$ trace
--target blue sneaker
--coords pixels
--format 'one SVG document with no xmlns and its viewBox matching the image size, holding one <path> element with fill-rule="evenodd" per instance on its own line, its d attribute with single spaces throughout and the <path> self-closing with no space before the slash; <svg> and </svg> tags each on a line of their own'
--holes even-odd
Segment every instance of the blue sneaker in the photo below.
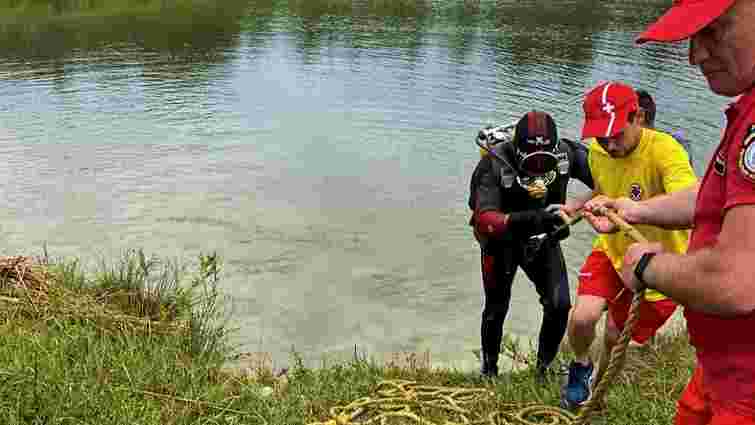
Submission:
<svg viewBox="0 0 755 425">
<path fill-rule="evenodd" d="M 593 370 L 593 366 L 592 361 L 587 367 L 576 362 L 572 362 L 569 367 L 568 381 L 566 386 L 562 388 L 561 401 L 561 407 L 571 410 L 575 410 L 584 404 L 591 397 L 591 390 Z"/>
</svg>

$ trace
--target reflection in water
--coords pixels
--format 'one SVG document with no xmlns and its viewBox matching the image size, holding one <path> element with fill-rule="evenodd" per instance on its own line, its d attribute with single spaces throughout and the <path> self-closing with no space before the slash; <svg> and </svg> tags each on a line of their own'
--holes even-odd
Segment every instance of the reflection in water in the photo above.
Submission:
<svg viewBox="0 0 755 425">
<path fill-rule="evenodd" d="M 613 35 L 637 32 L 648 21 L 659 14 L 667 4 L 661 0 L 631 2 L 586 0 L 571 0 L 555 2 L 546 0 L 462 0 L 450 1 L 408 0 L 390 1 L 368 0 L 294 0 L 288 1 L 254 0 L 252 4 L 254 28 L 267 34 L 274 29 L 292 35 L 302 64 L 317 64 L 326 47 L 344 47 L 352 49 L 355 58 L 362 55 L 361 51 L 369 49 L 402 49 L 402 57 L 415 67 L 428 53 L 428 47 L 442 46 L 448 49 L 452 66 L 463 66 L 483 52 L 491 58 L 490 66 L 495 68 L 505 83 L 515 77 L 511 85 L 534 90 L 545 105 L 553 98 L 566 94 L 571 98 L 579 96 L 594 79 L 589 68 L 582 65 L 594 62 L 596 51 L 611 53 L 611 46 L 596 49 L 596 43 L 613 43 Z M 524 101 L 526 89 L 511 93 L 515 102 Z M 636 61 L 641 62 L 647 58 L 640 49 L 635 49 Z M 556 105 L 556 112 L 574 113 L 574 109 Z M 272 22 L 275 16 L 291 16 L 277 25 Z M 656 58 L 652 61 L 660 67 L 675 67 Z M 625 48 L 623 44 L 613 55 L 623 56 Z M 497 102 L 512 102 L 497 95 Z M 543 65 L 549 69 L 545 76 L 542 71 Z M 542 81 L 545 77 L 556 81 Z M 633 77 L 627 74 L 630 84 Z M 410 84 L 414 75 L 408 76 Z"/>
<path fill-rule="evenodd" d="M 611 24 L 613 10 L 609 2 L 598 0 L 567 0 L 563 1 L 537 0 L 497 0 L 496 5 L 496 33 L 502 49 L 511 53 L 509 60 L 521 65 L 556 62 L 563 63 L 586 62 L 592 60 L 594 39 L 590 35 L 599 33 Z"/>
<path fill-rule="evenodd" d="M 236 304 L 242 344 L 255 350 L 271 350 L 284 361 L 291 346 L 311 355 L 342 349 L 351 353 L 355 343 L 371 352 L 431 349 L 434 360 L 464 361 L 465 349 L 478 347 L 480 301 L 479 251 L 468 230 L 466 200 L 469 176 L 479 155 L 471 139 L 481 125 L 512 121 L 530 108 L 549 110 L 557 120 L 561 134 L 572 135 L 580 124 L 579 94 L 600 79 L 622 79 L 656 94 L 660 127 L 687 130 L 699 165 L 718 136 L 719 115 L 700 75 L 685 66 L 684 45 L 654 45 L 632 49 L 632 37 L 668 3 L 664 0 L 611 1 L 479 0 L 121 0 L 0 0 L 0 87 L 5 101 L 0 106 L 0 175 L 4 204 L 0 218 L 8 254 L 33 251 L 46 242 L 51 252 L 66 255 L 109 249 L 143 247 L 149 252 L 191 258 L 198 251 L 217 250 L 227 265 L 224 281 Z M 539 308 L 530 285 L 519 276 L 506 331 L 531 336 L 539 321 Z M 582 225 L 567 242 L 565 253 L 573 278 L 594 236 Z"/>
<path fill-rule="evenodd" d="M 246 0 L 230 0 L 215 4 L 188 0 L 144 0 L 136 3 L 128 2 L 94 1 L 59 0 L 51 2 L 50 13 L 24 4 L 35 5 L 39 2 L 12 2 L 22 4 L 14 8 L 0 9 L 16 11 L 16 16 L 7 13 L 0 21 L 0 55 L 8 60 L 19 59 L 54 62 L 67 57 L 85 57 L 87 61 L 97 61 L 99 57 L 105 62 L 140 62 L 142 58 L 158 54 L 181 61 L 212 62 L 222 62 L 226 51 L 235 46 L 240 28 L 240 19 L 245 10 Z"/>
<path fill-rule="evenodd" d="M 635 30 L 661 11 L 666 2 L 658 0 L 648 2 L 588 1 L 569 0 L 558 2 L 543 0 L 291 0 L 233 0 L 217 3 L 186 0 L 146 0 L 126 3 L 126 7 L 115 7 L 112 2 L 54 0 L 45 8 L 30 0 L 0 1 L 0 10 L 10 11 L 0 23 L 0 52 L 3 56 L 42 57 L 58 57 L 76 49 L 90 49 L 130 42 L 149 49 L 181 54 L 191 48 L 197 53 L 211 54 L 219 47 L 225 47 L 241 30 L 240 18 L 247 12 L 244 29 L 259 32 L 270 32 L 273 17 L 287 16 L 283 29 L 302 35 L 302 48 L 320 49 L 320 34 L 328 34 L 327 42 L 351 38 L 344 30 L 367 33 L 380 41 L 356 47 L 402 47 L 406 32 L 422 32 L 417 38 L 439 33 L 454 36 L 475 31 L 482 37 L 492 36 L 509 44 L 500 46 L 511 48 L 512 58 L 521 63 L 532 63 L 546 59 L 585 61 L 591 58 L 591 34 L 609 29 L 615 31 Z M 331 37 L 339 31 L 342 38 Z M 453 47 L 465 45 L 452 42 Z"/>
<path fill-rule="evenodd" d="M 328 15 L 349 16 L 354 8 L 365 11 L 372 16 L 399 18 L 410 18 L 414 19 L 430 15 L 433 9 L 432 0 L 338 0 L 324 1 L 290 0 L 288 4 L 290 14 L 296 16 L 321 17 Z"/>
</svg>

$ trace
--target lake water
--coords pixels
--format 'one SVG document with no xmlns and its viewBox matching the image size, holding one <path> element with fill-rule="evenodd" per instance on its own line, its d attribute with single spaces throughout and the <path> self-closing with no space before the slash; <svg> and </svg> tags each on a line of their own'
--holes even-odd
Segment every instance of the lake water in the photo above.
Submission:
<svg viewBox="0 0 755 425">
<path fill-rule="evenodd" d="M 551 112 L 563 136 L 577 136 L 581 123 L 580 95 L 601 80 L 622 80 L 653 93 L 658 105 L 658 128 L 683 129 L 693 144 L 694 167 L 701 173 L 719 137 L 725 99 L 711 94 L 699 72 L 687 64 L 686 44 L 633 46 L 633 37 L 667 5 L 665 1 L 308 0 L 194 1 L 186 0 L 96 1 L 52 0 L 41 6 L 32 0 L 1 1 L 0 24 L 0 157 L 2 254 L 39 254 L 45 243 L 52 255 L 92 259 L 117 257 L 126 248 L 144 248 L 146 253 L 190 262 L 200 252 L 218 251 L 224 262 L 223 288 L 232 298 L 235 340 L 243 351 L 271 351 L 277 364 L 286 363 L 292 347 L 311 362 L 352 352 L 431 351 L 434 364 L 476 367 L 471 351 L 479 346 L 481 291 L 478 248 L 467 225 L 468 180 L 479 156 L 472 138 L 485 123 L 509 123 L 533 108 Z M 538 331 L 541 312 L 534 289 L 521 272 L 517 279 L 505 331 L 528 339 Z M 581 223 L 564 245 L 573 285 L 594 233 Z"/>
</svg>

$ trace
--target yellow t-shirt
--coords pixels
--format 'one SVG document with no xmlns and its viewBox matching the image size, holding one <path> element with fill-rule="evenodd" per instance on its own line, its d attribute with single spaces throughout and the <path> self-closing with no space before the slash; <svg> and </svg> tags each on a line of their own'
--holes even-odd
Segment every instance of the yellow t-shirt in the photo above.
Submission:
<svg viewBox="0 0 755 425">
<path fill-rule="evenodd" d="M 645 200 L 658 195 L 670 193 L 685 189 L 695 184 L 697 179 L 689 162 L 688 154 L 670 135 L 650 129 L 642 129 L 641 140 L 633 152 L 622 158 L 613 158 L 594 140 L 590 141 L 589 154 L 589 165 L 595 185 L 595 193 L 605 195 L 612 198 L 627 197 L 637 201 Z M 651 242 L 661 242 L 667 252 L 685 253 L 688 246 L 689 230 L 666 230 L 659 227 L 646 225 L 635 225 L 636 229 Z M 623 232 L 610 234 L 599 234 L 592 248 L 605 252 L 612 262 L 616 270 L 621 270 L 624 255 L 629 245 L 636 242 Z M 657 301 L 666 298 L 662 293 L 648 289 L 645 294 L 646 301 Z"/>
</svg>

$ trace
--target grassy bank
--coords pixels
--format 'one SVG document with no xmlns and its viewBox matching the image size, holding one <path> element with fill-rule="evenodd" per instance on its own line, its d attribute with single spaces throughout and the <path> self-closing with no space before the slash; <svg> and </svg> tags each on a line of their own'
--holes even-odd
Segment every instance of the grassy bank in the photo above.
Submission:
<svg viewBox="0 0 755 425">
<path fill-rule="evenodd" d="M 75 260 L 33 262 L 28 257 L 4 258 L 0 262 L 0 417 L 8 424 L 305 424 L 332 419 L 334 414 L 350 414 L 352 410 L 331 411 L 361 398 L 367 410 L 355 423 L 379 414 L 369 409 L 378 398 L 390 397 L 430 423 L 463 422 L 461 418 L 484 421 L 495 411 L 513 414 L 524 406 L 514 402 L 532 402 L 557 405 L 558 377 L 545 386 L 535 385 L 531 371 L 517 372 L 493 382 L 483 382 L 474 374 L 443 370 L 402 370 L 386 368 L 358 357 L 348 364 L 313 370 L 303 366 L 294 352 L 288 374 L 277 378 L 267 369 L 242 374 L 225 368 L 236 354 L 229 344 L 222 299 L 218 292 L 219 266 L 217 257 L 202 255 L 191 271 L 177 264 L 149 258 L 138 252 L 130 252 L 113 264 L 102 264 L 97 271 L 85 272 Z M 632 349 L 625 371 L 608 396 L 608 408 L 595 423 L 626 424 L 662 424 L 671 422 L 675 400 L 689 376 L 693 357 L 684 335 L 669 335 L 649 347 Z M 398 413 L 389 423 L 418 423 L 408 414 Z M 393 381 L 381 385 L 382 380 L 413 380 L 416 384 Z M 465 388 L 467 392 L 449 392 L 448 387 Z M 414 393 L 410 401 L 397 400 Z"/>
</svg>

